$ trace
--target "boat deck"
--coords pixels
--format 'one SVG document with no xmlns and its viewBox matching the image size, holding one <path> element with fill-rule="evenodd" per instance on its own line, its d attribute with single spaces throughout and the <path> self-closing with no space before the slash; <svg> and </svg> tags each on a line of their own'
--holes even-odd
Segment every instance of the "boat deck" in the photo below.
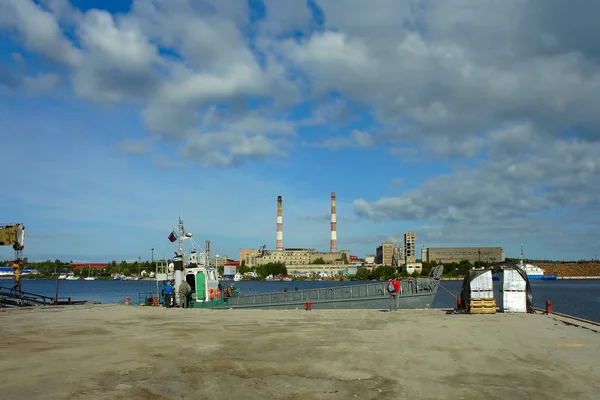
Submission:
<svg viewBox="0 0 600 400">
<path fill-rule="evenodd" d="M 309 302 L 317 307 L 327 305 L 331 308 L 386 308 L 389 301 L 389 295 L 386 289 L 387 283 L 386 281 L 372 283 L 330 287 L 278 292 L 242 295 L 224 299 L 224 304 L 209 302 L 201 307 L 220 308 L 252 308 L 256 307 L 269 308 L 294 308 Z M 438 284 L 433 280 L 427 279 L 411 279 L 402 281 L 400 298 L 413 298 L 408 308 L 426 307 L 431 304 L 426 302 L 426 298 L 434 295 L 437 291 Z"/>
</svg>

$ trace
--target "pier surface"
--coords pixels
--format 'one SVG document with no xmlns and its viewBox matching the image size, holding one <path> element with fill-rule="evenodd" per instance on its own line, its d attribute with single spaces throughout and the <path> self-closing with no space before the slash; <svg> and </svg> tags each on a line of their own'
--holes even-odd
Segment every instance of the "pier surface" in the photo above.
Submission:
<svg viewBox="0 0 600 400">
<path fill-rule="evenodd" d="M 562 318 L 537 314 L 447 315 L 441 310 L 403 310 L 391 313 L 372 310 L 292 311 L 171 309 L 118 305 L 84 305 L 78 306 L 1 310 L 0 361 L 0 392 L 4 399 L 360 399 L 597 399 L 600 391 L 600 334 L 591 329 L 565 324 Z"/>
</svg>

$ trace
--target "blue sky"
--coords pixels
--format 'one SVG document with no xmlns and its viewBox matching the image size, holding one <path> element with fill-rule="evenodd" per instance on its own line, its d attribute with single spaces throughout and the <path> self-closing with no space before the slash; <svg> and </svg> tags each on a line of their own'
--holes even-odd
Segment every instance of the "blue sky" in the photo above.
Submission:
<svg viewBox="0 0 600 400">
<path fill-rule="evenodd" d="M 181 215 L 198 244 L 211 239 L 213 252 L 238 259 L 240 248 L 275 247 L 277 195 L 283 196 L 284 246 L 329 250 L 329 193 L 336 191 L 338 207 L 338 247 L 363 257 L 384 240 L 398 241 L 407 230 L 417 233 L 417 246 L 500 246 L 516 258 L 522 244 L 529 258 L 592 259 L 598 251 L 598 130 L 600 119 L 595 108 L 600 91 L 600 48 L 588 37 L 599 28 L 589 19 L 578 19 L 588 30 L 563 19 L 562 2 L 528 3 L 507 1 L 483 7 L 476 1 L 382 1 L 375 2 L 322 0 L 281 2 L 274 0 L 136 0 L 129 2 L 46 0 L 6 0 L 0 6 L 0 128 L 4 171 L 0 193 L 0 223 L 23 222 L 27 229 L 25 256 L 33 260 L 51 259 L 93 261 L 149 259 L 170 256 L 175 249 L 166 237 Z M 1 248 L 0 259 L 12 259 L 12 249 Z M 592 11 L 573 7 L 568 12 L 583 16 Z"/>
</svg>

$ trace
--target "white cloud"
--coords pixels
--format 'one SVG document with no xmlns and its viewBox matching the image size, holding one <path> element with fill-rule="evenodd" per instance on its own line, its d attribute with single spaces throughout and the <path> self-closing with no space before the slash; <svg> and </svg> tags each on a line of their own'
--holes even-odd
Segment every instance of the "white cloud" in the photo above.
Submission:
<svg viewBox="0 0 600 400">
<path fill-rule="evenodd" d="M 353 208 L 359 216 L 377 221 L 394 220 L 427 221 L 437 230 L 451 236 L 458 232 L 472 238 L 484 232 L 512 232 L 511 236 L 539 233 L 541 225 L 547 229 L 550 222 L 557 229 L 565 224 L 565 216 L 579 218 L 583 221 L 590 221 L 590 215 L 594 215 L 600 207 L 600 197 L 593 188 L 600 184 L 600 165 L 596 155 L 600 148 L 600 143 L 575 139 L 548 141 L 545 134 L 534 131 L 529 125 L 511 127 L 491 134 L 488 142 L 496 144 L 490 151 L 489 158 L 480 161 L 472 167 L 456 167 L 452 173 L 428 179 L 419 188 L 404 192 L 399 197 L 384 198 L 370 203 L 362 199 L 354 201 Z M 540 212 L 552 212 L 547 215 Z"/>
<path fill-rule="evenodd" d="M 315 144 L 315 146 L 320 147 L 328 148 L 334 150 L 341 149 L 347 147 L 366 147 L 370 146 L 375 143 L 374 136 L 356 129 L 354 129 L 348 137 L 344 136 L 326 140 L 321 143 Z"/>
<path fill-rule="evenodd" d="M 54 88 L 60 81 L 60 79 L 58 75 L 51 73 L 47 74 L 39 74 L 35 77 L 25 76 L 23 83 L 23 87 L 28 94 L 32 95 L 36 95 L 43 92 L 47 92 Z"/>
<path fill-rule="evenodd" d="M 77 64 L 80 59 L 80 53 L 64 35 L 54 15 L 50 12 L 46 11 L 31 1 L 27 0 L 5 0 L 0 5 L 0 28 L 5 28 L 17 30 L 23 39 L 26 47 L 32 51 L 38 52 L 51 59 L 61 62 L 66 62 L 73 65 Z"/>
<path fill-rule="evenodd" d="M 599 3 L 512 0 L 487 2 L 477 0 L 407 1 L 317 0 L 325 26 L 317 28 L 306 2 L 265 1 L 266 18 L 253 22 L 247 1 L 135 0 L 130 13 L 115 16 L 99 10 L 80 12 L 63 0 L 6 0 L 0 3 L 0 29 L 16 32 L 25 49 L 62 65 L 69 73 L 22 77 L 11 68 L 0 69 L 0 85 L 11 92 L 22 84 L 32 94 L 47 91 L 68 75 L 76 95 L 101 104 L 134 106 L 139 113 L 151 140 L 176 145 L 183 160 L 172 160 L 165 155 L 151 154 L 158 165 L 179 166 L 195 161 L 203 165 L 236 166 L 248 161 L 286 156 L 296 142 L 298 129 L 328 128 L 322 138 L 299 141 L 333 150 L 372 147 L 403 162 L 438 160 L 451 172 L 424 179 L 421 184 L 394 197 L 371 201 L 358 199 L 353 206 L 358 215 L 375 221 L 398 220 L 424 221 L 423 235 L 460 231 L 454 237 L 479 235 L 494 230 L 539 232 L 562 226 L 565 213 L 586 222 L 600 204 L 597 193 L 600 114 L 596 110 L 600 95 L 600 46 L 597 40 Z M 143 142 L 119 142 L 116 148 L 128 152 L 161 151 L 160 146 L 144 147 Z M 295 104 L 305 108 L 301 118 L 293 118 Z M 540 220 L 543 213 L 549 213 L 552 223 Z M 580 231 L 593 232 L 597 225 L 591 224 Z M 14 56 L 13 61 L 21 64 L 23 57 Z M 330 131 L 343 132 L 332 138 Z"/>
</svg>

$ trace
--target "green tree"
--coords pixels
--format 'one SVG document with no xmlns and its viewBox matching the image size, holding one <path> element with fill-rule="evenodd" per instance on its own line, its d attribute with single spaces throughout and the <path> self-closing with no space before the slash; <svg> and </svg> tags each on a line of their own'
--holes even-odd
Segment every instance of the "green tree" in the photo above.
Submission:
<svg viewBox="0 0 600 400">
<path fill-rule="evenodd" d="M 263 278 L 269 275 L 273 275 L 273 276 L 281 274 L 282 275 L 287 275 L 287 269 L 284 262 L 270 262 L 262 265 L 257 268 L 257 274 Z"/>
<path fill-rule="evenodd" d="M 244 274 L 250 272 L 251 269 L 247 266 L 245 260 L 242 260 L 240 264 L 239 271 L 239 273 L 243 275 Z"/>
<path fill-rule="evenodd" d="M 428 276 L 430 272 L 434 267 L 438 265 L 438 263 L 434 261 L 432 262 L 422 262 L 422 268 L 421 275 L 424 276 Z"/>
<path fill-rule="evenodd" d="M 310 264 L 320 265 L 327 264 L 323 258 L 321 257 L 320 257 L 316 259 Z"/>
<path fill-rule="evenodd" d="M 371 275 L 369 269 L 368 269 L 364 267 L 362 267 L 358 268 L 355 278 L 357 280 L 367 280 L 371 279 Z"/>
<path fill-rule="evenodd" d="M 372 270 L 371 276 L 373 279 L 384 280 L 388 280 L 395 276 L 397 272 L 395 267 L 391 266 L 380 266 Z"/>
</svg>

